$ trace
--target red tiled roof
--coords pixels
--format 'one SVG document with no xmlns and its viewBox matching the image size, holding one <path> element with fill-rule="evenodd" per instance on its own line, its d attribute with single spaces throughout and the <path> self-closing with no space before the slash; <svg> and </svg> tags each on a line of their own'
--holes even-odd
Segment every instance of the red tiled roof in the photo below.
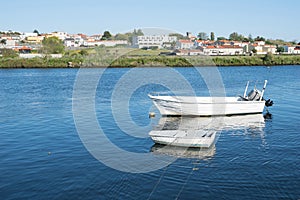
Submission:
<svg viewBox="0 0 300 200">
<path fill-rule="evenodd" d="M 188 40 L 179 40 L 180 43 L 194 43 L 192 41 Z"/>
<path fill-rule="evenodd" d="M 212 49 L 218 49 L 231 48 L 232 49 L 233 48 L 237 48 L 241 49 L 243 47 L 236 45 L 224 45 L 220 46 L 208 46 L 205 48 Z"/>
</svg>

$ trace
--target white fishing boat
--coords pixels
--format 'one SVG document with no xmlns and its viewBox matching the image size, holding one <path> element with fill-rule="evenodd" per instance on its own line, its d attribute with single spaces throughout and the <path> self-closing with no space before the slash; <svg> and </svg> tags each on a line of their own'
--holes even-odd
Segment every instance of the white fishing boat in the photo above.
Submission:
<svg viewBox="0 0 300 200">
<path fill-rule="evenodd" d="M 158 144 L 162 144 L 171 146 L 190 147 L 205 148 L 209 148 L 215 144 L 220 133 L 225 130 L 247 130 L 247 132 L 251 132 L 252 129 L 255 132 L 263 131 L 263 128 L 265 124 L 263 114 L 255 114 L 253 115 L 246 115 L 226 116 L 204 117 L 162 117 L 157 125 L 149 134 L 151 138 L 154 142 Z"/>
<path fill-rule="evenodd" d="M 246 95 L 248 90 L 249 82 L 247 83 L 244 94 L 243 96 L 233 97 L 205 97 L 183 96 L 172 96 L 156 94 L 150 94 L 148 95 L 152 100 L 154 104 L 158 109 L 162 116 L 203 116 L 230 115 L 253 114 L 262 113 L 265 106 L 272 106 L 273 103 L 270 99 L 266 101 L 263 97 L 267 83 L 266 79 L 262 91 L 255 88 Z"/>
</svg>

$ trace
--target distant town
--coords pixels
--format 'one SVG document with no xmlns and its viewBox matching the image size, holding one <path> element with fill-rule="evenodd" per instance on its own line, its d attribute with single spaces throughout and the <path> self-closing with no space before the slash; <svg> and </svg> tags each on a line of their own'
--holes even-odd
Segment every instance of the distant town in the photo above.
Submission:
<svg viewBox="0 0 300 200">
<path fill-rule="evenodd" d="M 109 31 L 106 31 L 102 34 L 93 35 L 89 36 L 84 34 L 71 34 L 64 32 L 39 33 L 36 29 L 32 32 L 23 33 L 11 31 L 0 32 L 0 56 L 7 50 L 12 50 L 17 53 L 20 57 L 25 58 L 41 57 L 44 52 L 41 51 L 46 44 L 46 40 L 50 38 L 57 38 L 66 50 L 82 49 L 94 47 L 126 47 L 149 50 L 160 49 L 167 49 L 170 55 L 192 56 L 197 55 L 223 56 L 232 55 L 262 55 L 270 53 L 271 54 L 300 54 L 300 44 L 295 41 L 287 42 L 279 39 L 273 40 L 258 36 L 254 38 L 250 35 L 246 37 L 241 34 L 234 32 L 227 37 L 215 37 L 215 35 L 212 31 L 209 36 L 207 33 L 201 32 L 196 35 L 194 35 L 188 31 L 185 36 L 177 33 L 165 35 L 144 35 L 141 29 L 129 33 L 112 35 Z M 58 54 L 63 52 L 50 52 Z"/>
</svg>

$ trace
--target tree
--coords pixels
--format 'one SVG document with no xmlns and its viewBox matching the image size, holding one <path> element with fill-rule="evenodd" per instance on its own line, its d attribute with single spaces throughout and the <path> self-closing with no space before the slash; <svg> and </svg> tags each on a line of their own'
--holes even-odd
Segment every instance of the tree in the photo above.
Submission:
<svg viewBox="0 0 300 200">
<path fill-rule="evenodd" d="M 135 30 L 137 29 L 134 29 L 133 34 L 135 36 L 143 36 L 144 34 L 141 29 Z"/>
<path fill-rule="evenodd" d="M 248 38 L 250 42 L 253 42 L 254 41 L 252 35 L 253 34 L 249 34 Z"/>
<path fill-rule="evenodd" d="M 236 33 L 238 32 L 234 32 L 229 35 L 229 40 L 236 41 L 243 41 L 245 37 L 243 35 Z"/>
<path fill-rule="evenodd" d="M 274 55 L 270 52 L 268 52 L 263 58 L 264 65 L 272 65 L 272 64 L 274 60 Z"/>
<path fill-rule="evenodd" d="M 133 37 L 136 36 L 143 36 L 144 34 L 141 29 L 136 30 L 135 28 L 134 31 L 131 33 L 127 33 L 129 37 L 129 41 L 132 45 L 133 41 Z"/>
<path fill-rule="evenodd" d="M 87 56 L 89 54 L 87 50 L 85 49 L 83 49 L 78 53 L 83 56 Z"/>
<path fill-rule="evenodd" d="M 6 39 L 2 39 L 0 42 L 2 45 L 2 46 L 6 45 L 6 41 L 7 43 Z"/>
<path fill-rule="evenodd" d="M 255 39 L 255 41 L 265 41 L 265 38 L 263 37 L 257 36 Z"/>
<path fill-rule="evenodd" d="M 208 38 L 208 37 L 207 33 L 203 32 L 200 32 L 198 35 L 199 40 L 207 40 Z"/>
<path fill-rule="evenodd" d="M 187 39 L 187 37 L 181 34 L 177 33 L 170 33 L 169 36 L 173 36 L 177 37 L 177 40 Z"/>
<path fill-rule="evenodd" d="M 57 37 L 50 37 L 48 38 L 44 38 L 44 40 L 42 42 L 43 48 L 42 46 L 42 51 L 47 54 L 56 54 L 63 53 L 65 48 L 63 43 L 62 40 L 61 40 Z"/>
<path fill-rule="evenodd" d="M 217 41 L 223 40 L 227 40 L 227 38 L 223 37 L 217 37 Z"/>
<path fill-rule="evenodd" d="M 210 40 L 213 41 L 215 40 L 215 33 L 213 32 L 211 32 L 210 36 Z"/>
<path fill-rule="evenodd" d="M 33 33 L 37 33 L 35 34 L 40 35 L 39 31 L 35 29 L 33 32 Z"/>
<path fill-rule="evenodd" d="M 110 40 L 112 37 L 111 33 L 108 31 L 104 31 L 103 35 L 101 39 L 102 40 Z"/>
<path fill-rule="evenodd" d="M 284 52 L 285 50 L 283 46 L 279 46 L 276 48 L 276 52 L 280 53 L 280 54 Z"/>
<path fill-rule="evenodd" d="M 250 42 L 249 38 L 246 38 L 246 37 L 241 41 L 244 42 Z"/>
<path fill-rule="evenodd" d="M 266 40 L 265 43 L 267 45 L 274 45 L 274 43 L 272 41 L 268 40 Z"/>
<path fill-rule="evenodd" d="M 127 40 L 128 41 L 129 40 L 129 36 L 127 34 L 123 34 L 119 33 L 115 35 L 114 39 L 117 40 Z"/>
</svg>

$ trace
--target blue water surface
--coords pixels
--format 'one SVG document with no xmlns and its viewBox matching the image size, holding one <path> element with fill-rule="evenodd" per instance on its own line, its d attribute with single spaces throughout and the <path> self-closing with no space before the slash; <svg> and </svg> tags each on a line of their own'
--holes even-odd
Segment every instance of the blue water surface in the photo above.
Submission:
<svg viewBox="0 0 300 200">
<path fill-rule="evenodd" d="M 105 165 L 90 154 L 84 145 L 77 131 L 72 109 L 74 85 L 79 69 L 0 69 L 0 199 L 205 199 L 300 199 L 300 139 L 299 135 L 300 105 L 300 66 L 277 66 L 273 67 L 218 67 L 228 97 L 243 94 L 245 85 L 248 80 L 259 81 L 256 86 L 261 89 L 263 80 L 269 80 L 265 95 L 276 103 L 269 110 L 273 117 L 266 119 L 262 131 L 252 131 L 250 127 L 238 130 L 228 128 L 221 133 L 212 154 L 203 158 L 180 157 L 161 169 L 144 173 L 133 173 L 121 171 Z M 138 86 L 132 94 L 128 93 L 130 84 L 137 84 L 132 79 L 132 83 L 118 81 L 132 69 L 126 68 L 122 69 L 118 68 L 104 70 L 95 93 L 95 109 L 98 123 L 111 143 L 125 151 L 150 154 L 154 144 L 147 134 L 159 121 L 160 115 L 146 94 L 155 91 L 165 91 L 169 89 L 163 85 L 152 83 L 147 74 L 154 73 L 159 77 L 167 73 L 167 68 L 136 68 L 147 84 Z M 195 68 L 174 68 L 173 70 L 182 75 L 191 85 L 197 95 L 205 95 L 209 94 L 204 80 Z M 89 76 L 99 73 L 99 69 L 85 69 L 87 76 L 85 84 L 87 88 L 91 84 Z M 148 116 L 148 112 L 155 112 L 157 116 L 151 120 Z M 120 87 L 122 93 L 114 94 L 116 87 Z M 112 113 L 113 110 L 120 117 L 118 122 Z M 112 95 L 116 96 L 116 104 L 112 103 Z M 128 108 L 130 115 L 126 115 L 123 108 Z M 143 132 L 133 127 L 132 124 L 142 128 Z M 179 81 L 175 88 L 182 89 Z M 109 157 L 111 152 L 107 151 L 105 156 Z M 87 132 L 94 127 L 86 127 Z M 174 81 L 177 77 L 168 77 Z M 125 95 L 130 95 L 128 102 Z M 148 166 L 154 163 L 143 163 Z M 115 111 L 112 105 L 117 105 Z M 124 128 L 133 132 L 124 131 Z"/>
</svg>

